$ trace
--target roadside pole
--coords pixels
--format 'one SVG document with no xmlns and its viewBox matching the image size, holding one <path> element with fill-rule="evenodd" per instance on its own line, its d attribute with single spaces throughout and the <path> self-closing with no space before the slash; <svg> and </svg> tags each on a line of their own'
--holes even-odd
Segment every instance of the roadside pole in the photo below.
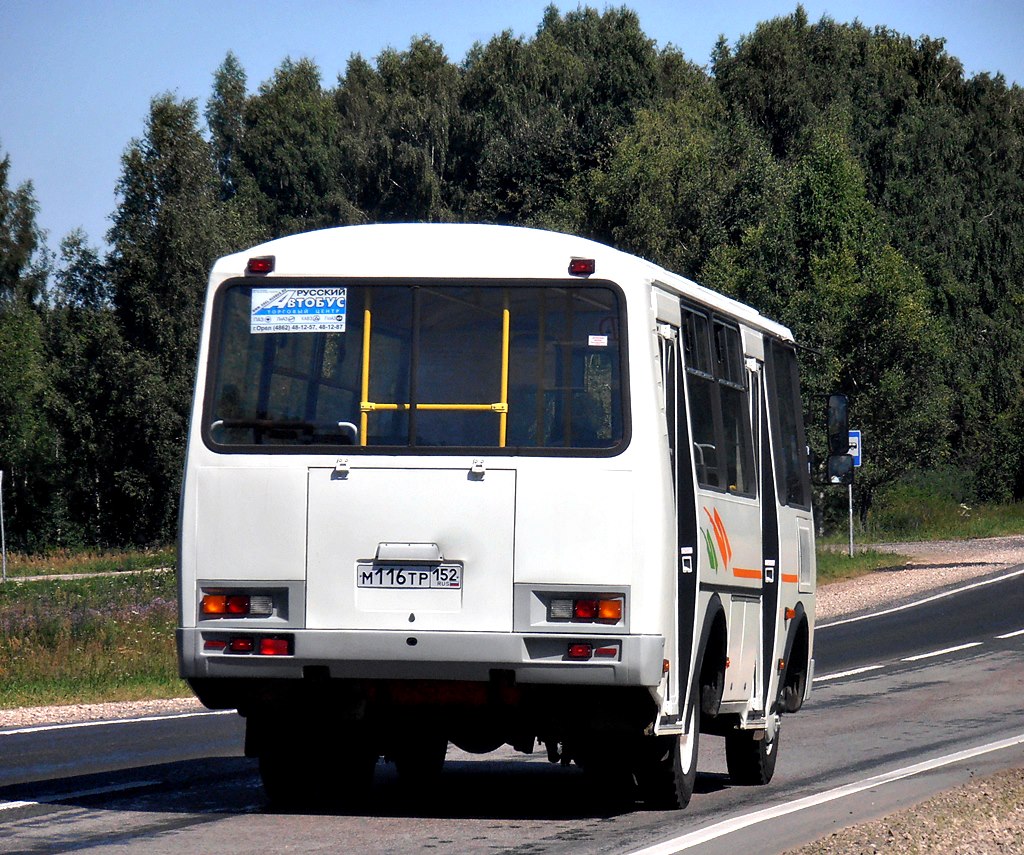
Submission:
<svg viewBox="0 0 1024 855">
<path fill-rule="evenodd" d="M 851 559 L 854 555 L 854 527 L 853 504 L 852 483 L 848 487 L 849 526 L 849 556 Z"/>
<path fill-rule="evenodd" d="M 7 579 L 7 564 L 6 547 L 4 527 L 3 510 L 3 493 L 2 489 L 3 479 L 3 470 L 0 470 L 0 551 L 2 551 L 2 581 L 5 583 Z"/>
<path fill-rule="evenodd" d="M 849 452 L 853 459 L 853 464 L 855 469 L 860 467 L 862 462 L 862 432 L 859 430 L 849 430 Z M 849 556 L 851 559 L 854 555 L 854 522 L 852 480 L 848 487 L 849 531 Z"/>
</svg>

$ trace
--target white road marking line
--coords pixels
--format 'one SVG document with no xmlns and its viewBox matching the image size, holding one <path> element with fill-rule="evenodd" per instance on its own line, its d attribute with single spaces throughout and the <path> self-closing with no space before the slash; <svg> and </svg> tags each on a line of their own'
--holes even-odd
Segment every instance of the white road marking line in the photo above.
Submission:
<svg viewBox="0 0 1024 855">
<path fill-rule="evenodd" d="M 236 714 L 236 710 L 218 710 L 187 713 L 170 714 L 120 719 L 98 720 L 33 726 L 7 730 L 0 730 L 0 737 L 6 736 L 90 727 L 126 724 L 218 715 Z"/>
<path fill-rule="evenodd" d="M 817 676 L 813 677 L 813 682 L 825 681 L 844 678 L 880 669 L 885 665 L 872 665 L 859 668 L 827 675 Z"/>
<path fill-rule="evenodd" d="M 982 642 L 973 642 L 952 647 L 904 658 L 900 661 L 907 662 L 912 662 L 943 655 L 983 645 Z"/>
<path fill-rule="evenodd" d="M 1024 733 L 1013 737 L 929 760 L 783 804 L 719 822 L 650 847 L 634 851 L 630 855 L 672 855 L 753 825 L 820 805 L 876 787 L 996 751 L 1024 744 Z"/>
<path fill-rule="evenodd" d="M 1016 631 L 996 636 L 997 639 L 1001 639 L 1003 640 L 1019 636 L 1024 635 L 1024 628 Z"/>
<path fill-rule="evenodd" d="M 24 807 L 28 807 L 96 795 L 121 792 L 153 786 L 160 785 L 163 781 L 139 781 L 117 785 L 111 785 L 69 793 L 55 794 L 31 801 L 0 802 L 0 811 L 4 811 Z"/>
<path fill-rule="evenodd" d="M 898 612 L 918 605 L 948 597 L 965 591 L 1006 580 L 1024 574 L 1024 566 L 1022 568 L 1001 576 L 973 583 L 898 606 L 887 609 L 875 611 L 855 617 L 817 624 L 816 631 L 826 629 L 831 627 L 860 621 L 879 616 Z"/>
</svg>

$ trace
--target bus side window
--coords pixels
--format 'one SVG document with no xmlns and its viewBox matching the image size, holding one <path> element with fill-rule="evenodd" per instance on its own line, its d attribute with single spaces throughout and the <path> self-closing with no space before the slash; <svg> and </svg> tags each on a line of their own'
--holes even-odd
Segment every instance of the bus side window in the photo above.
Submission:
<svg viewBox="0 0 1024 855">
<path fill-rule="evenodd" d="M 709 325 L 707 317 L 694 311 L 683 310 L 683 343 L 686 372 L 687 399 L 689 403 L 694 459 L 698 483 L 704 487 L 720 489 L 721 485 L 715 424 L 718 407 L 716 384 L 714 380 Z"/>
<path fill-rule="evenodd" d="M 725 483 L 729 492 L 742 495 L 752 495 L 756 493 L 753 459 L 752 438 L 747 391 L 747 381 L 739 329 L 716 321 L 715 326 L 715 337 L 718 362 L 716 367 L 720 390 L 720 401 L 722 410 L 723 442 L 726 472 Z"/>
<path fill-rule="evenodd" d="M 698 483 L 703 487 L 726 491 L 739 495 L 754 495 L 756 491 L 753 457 L 753 438 L 750 420 L 746 372 L 743 357 L 741 337 L 737 326 L 717 320 L 712 323 L 708 315 L 697 309 L 683 309 L 683 341 L 694 458 Z"/>
</svg>

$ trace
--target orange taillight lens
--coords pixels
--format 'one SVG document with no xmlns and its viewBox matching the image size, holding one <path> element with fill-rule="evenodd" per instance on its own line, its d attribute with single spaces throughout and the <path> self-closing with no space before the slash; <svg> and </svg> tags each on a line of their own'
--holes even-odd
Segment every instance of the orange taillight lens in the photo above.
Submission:
<svg viewBox="0 0 1024 855">
<path fill-rule="evenodd" d="M 208 594 L 203 596 L 201 603 L 201 610 L 202 614 L 217 615 L 228 613 L 228 596 L 220 594 Z"/>
</svg>

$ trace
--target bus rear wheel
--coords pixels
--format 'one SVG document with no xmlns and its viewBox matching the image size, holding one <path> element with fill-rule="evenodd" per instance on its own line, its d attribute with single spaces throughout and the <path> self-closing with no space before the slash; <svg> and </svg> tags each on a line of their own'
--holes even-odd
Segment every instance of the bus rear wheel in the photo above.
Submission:
<svg viewBox="0 0 1024 855">
<path fill-rule="evenodd" d="M 686 734 L 678 736 L 659 736 L 646 738 L 641 762 L 635 771 L 641 798 L 650 810 L 680 810 L 687 806 L 694 790 L 696 780 L 700 722 L 700 704 L 694 701 L 691 706 Z"/>
<path fill-rule="evenodd" d="M 726 753 L 727 769 L 732 782 L 739 785 L 764 785 L 770 782 L 773 776 L 777 760 L 780 736 L 780 730 L 777 725 L 774 734 L 770 740 L 767 733 L 739 730 L 731 732 L 726 736 Z"/>
</svg>

